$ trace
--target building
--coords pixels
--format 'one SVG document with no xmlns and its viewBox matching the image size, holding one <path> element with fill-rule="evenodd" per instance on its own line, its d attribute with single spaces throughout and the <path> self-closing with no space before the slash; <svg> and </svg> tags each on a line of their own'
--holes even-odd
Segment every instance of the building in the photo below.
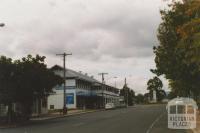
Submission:
<svg viewBox="0 0 200 133">
<path fill-rule="evenodd" d="M 2 104 L 0 104 L 0 117 L 8 115 L 7 114 L 8 107 Z"/>
<path fill-rule="evenodd" d="M 33 101 L 32 110 L 32 114 L 30 115 L 34 116 L 38 116 L 43 114 L 47 114 L 48 113 L 47 104 L 47 99 L 46 97 L 44 98 L 37 98 Z M 21 111 L 25 108 L 19 103 L 12 103 L 12 111 L 17 115 L 21 115 L 22 113 Z M 0 104 L 0 117 L 2 117 L 7 116 L 8 110 L 8 106 L 3 104 Z"/>
<path fill-rule="evenodd" d="M 47 97 L 46 96 L 42 98 L 36 98 L 33 103 L 32 110 L 32 116 L 38 116 L 43 114 L 47 114 L 48 113 L 47 102 Z"/>
<path fill-rule="evenodd" d="M 106 103 L 112 102 L 116 104 L 116 105 L 119 104 L 119 89 L 116 88 L 108 85 L 103 84 L 97 80 L 92 77 L 94 76 L 89 76 L 86 74 L 81 73 L 83 72 L 77 72 L 70 69 L 66 69 L 66 80 L 65 78 L 66 86 L 66 97 L 65 99 L 67 104 L 67 108 L 72 109 L 96 108 L 102 108 L 104 107 Z M 57 86 L 53 89 L 53 93 L 49 95 L 48 100 L 48 109 L 51 110 L 57 109 L 61 109 L 63 108 L 64 100 L 64 93 L 63 89 L 64 89 L 63 85 L 59 86 Z M 63 77 L 63 68 L 57 65 L 55 65 L 52 69 L 55 73 L 55 74 L 59 75 Z"/>
</svg>

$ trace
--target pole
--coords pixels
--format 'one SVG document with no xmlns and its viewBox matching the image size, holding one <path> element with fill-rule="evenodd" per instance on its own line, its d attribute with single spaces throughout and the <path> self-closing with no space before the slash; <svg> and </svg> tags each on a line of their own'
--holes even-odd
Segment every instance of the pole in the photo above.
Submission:
<svg viewBox="0 0 200 133">
<path fill-rule="evenodd" d="M 104 75 L 107 75 L 109 73 L 100 73 L 98 74 L 102 76 L 102 103 L 103 109 L 105 107 L 104 94 L 104 88 L 105 84 Z"/>
<path fill-rule="evenodd" d="M 65 66 L 66 68 L 65 63 L 66 59 L 65 61 L 66 54 L 64 52 L 63 57 L 63 61 L 64 71 L 63 75 L 64 73 L 63 78 L 64 76 L 64 97 L 63 101 L 64 99 L 63 113 L 63 114 L 67 114 L 67 111 L 66 102 L 67 104 L 66 99 L 67 101 L 66 94 L 66 70 Z"/>
<path fill-rule="evenodd" d="M 126 102 L 128 108 L 128 89 L 126 79 L 125 77 L 125 84 L 126 94 L 126 98 L 127 104 Z"/>
<path fill-rule="evenodd" d="M 63 56 L 63 64 L 64 70 L 63 74 L 64 82 L 64 90 L 63 94 L 64 92 L 63 97 L 63 113 L 64 115 L 67 114 L 67 109 L 66 105 L 67 101 L 66 96 L 66 62 L 65 64 L 66 60 L 66 56 L 71 55 L 72 55 L 72 53 L 68 54 L 64 52 L 63 54 L 55 54 L 58 56 Z"/>
</svg>

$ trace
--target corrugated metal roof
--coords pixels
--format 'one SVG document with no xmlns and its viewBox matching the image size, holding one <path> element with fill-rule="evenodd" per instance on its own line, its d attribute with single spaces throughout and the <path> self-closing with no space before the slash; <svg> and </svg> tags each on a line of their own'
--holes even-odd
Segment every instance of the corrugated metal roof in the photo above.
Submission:
<svg viewBox="0 0 200 133">
<path fill-rule="evenodd" d="M 79 72 L 73 71 L 75 70 L 67 69 L 66 70 L 66 74 L 67 76 L 65 77 L 75 77 L 79 79 L 85 80 L 91 82 L 97 82 L 98 84 L 99 81 L 87 75 L 83 74 Z"/>
<path fill-rule="evenodd" d="M 90 76 L 87 75 L 80 72 L 77 72 L 73 70 L 66 68 L 66 78 L 74 78 L 84 80 L 90 82 L 91 82 L 96 86 L 101 86 L 102 84 L 101 82 L 95 79 Z M 63 69 L 64 68 L 58 65 L 56 65 L 52 67 L 51 70 L 56 71 L 62 71 Z M 119 89 L 105 84 L 105 86 L 107 86 L 114 89 L 119 90 Z M 62 73 L 59 75 L 63 77 L 63 73 Z"/>
<path fill-rule="evenodd" d="M 82 73 L 78 72 L 75 71 L 70 69 L 66 68 L 66 78 L 75 78 L 84 80 L 95 83 L 100 83 L 100 82 L 92 77 Z M 51 68 L 52 70 L 61 71 L 63 70 L 63 68 L 57 65 L 56 65 Z"/>
</svg>

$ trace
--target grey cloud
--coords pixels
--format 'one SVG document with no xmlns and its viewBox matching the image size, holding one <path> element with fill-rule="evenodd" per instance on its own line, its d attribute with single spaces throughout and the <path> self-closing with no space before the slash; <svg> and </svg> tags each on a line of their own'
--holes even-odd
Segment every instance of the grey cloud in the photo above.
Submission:
<svg viewBox="0 0 200 133">
<path fill-rule="evenodd" d="M 152 46 L 157 44 L 156 35 L 156 30 L 160 21 L 159 8 L 162 4 L 161 0 L 97 0 L 62 0 L 58 1 L 48 0 L 40 1 L 28 0 L 11 0 L 13 1 L 2 0 L 0 7 L 0 12 L 1 20 L 6 23 L 6 27 L 0 29 L 0 53 L 13 57 L 39 53 L 48 57 L 48 64 L 52 65 L 62 61 L 54 57 L 56 53 L 67 52 L 72 52 L 73 56 L 69 60 L 73 68 L 78 69 L 82 68 L 91 72 L 107 70 L 108 71 L 115 72 L 122 75 L 129 72 L 136 73 L 135 77 L 140 76 L 152 67 L 153 61 L 153 57 Z M 151 63 L 139 63 L 144 62 L 149 59 Z M 146 80 L 140 82 L 140 88 Z M 146 65 L 146 67 L 142 67 L 140 66 Z"/>
<path fill-rule="evenodd" d="M 64 6 L 60 5 L 55 2 L 50 1 L 49 4 L 57 7 L 53 10 L 59 10 L 54 14 L 57 15 L 62 9 L 63 15 L 57 17 L 51 14 L 45 14 L 49 16 L 45 16 L 42 13 L 40 17 L 28 20 L 24 27 L 24 23 L 21 27 L 17 27 L 24 33 L 22 38 L 17 35 L 12 39 L 17 39 L 19 44 L 18 45 L 17 50 L 23 53 L 31 52 L 35 53 L 39 50 L 47 54 L 54 54 L 59 51 L 72 51 L 78 57 L 96 59 L 100 59 L 103 54 L 109 55 L 115 58 L 143 57 L 151 56 L 152 54 L 151 50 L 155 42 L 155 31 L 156 27 L 154 25 L 159 22 L 159 18 L 153 14 L 142 12 L 142 7 L 135 7 L 138 3 L 134 1 L 124 1 L 120 0 L 117 2 L 110 2 L 114 5 L 106 5 L 105 2 L 99 2 L 100 4 L 98 6 L 98 2 L 80 2 L 65 1 L 71 4 L 65 6 L 73 5 L 75 7 L 82 7 L 82 9 L 74 8 L 75 12 L 71 11 L 71 16 L 66 15 L 70 15 L 69 10 L 64 9 Z M 73 15 L 80 15 L 75 17 Z M 97 7 L 90 7 L 95 6 Z"/>
</svg>

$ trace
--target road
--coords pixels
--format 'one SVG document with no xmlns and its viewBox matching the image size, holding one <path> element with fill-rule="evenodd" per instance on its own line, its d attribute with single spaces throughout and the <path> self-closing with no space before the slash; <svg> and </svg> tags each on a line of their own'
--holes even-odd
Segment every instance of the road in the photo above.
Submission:
<svg viewBox="0 0 200 133">
<path fill-rule="evenodd" d="M 35 121 L 28 124 L 26 126 L 8 129 L 0 129 L 0 133 L 185 133 L 185 130 L 173 130 L 167 129 L 167 116 L 166 112 L 165 105 L 136 105 L 138 106 L 121 109 L 103 111 L 91 113 L 68 117 L 56 119 L 41 121 Z M 189 133 L 192 131 L 187 131 Z"/>
</svg>

